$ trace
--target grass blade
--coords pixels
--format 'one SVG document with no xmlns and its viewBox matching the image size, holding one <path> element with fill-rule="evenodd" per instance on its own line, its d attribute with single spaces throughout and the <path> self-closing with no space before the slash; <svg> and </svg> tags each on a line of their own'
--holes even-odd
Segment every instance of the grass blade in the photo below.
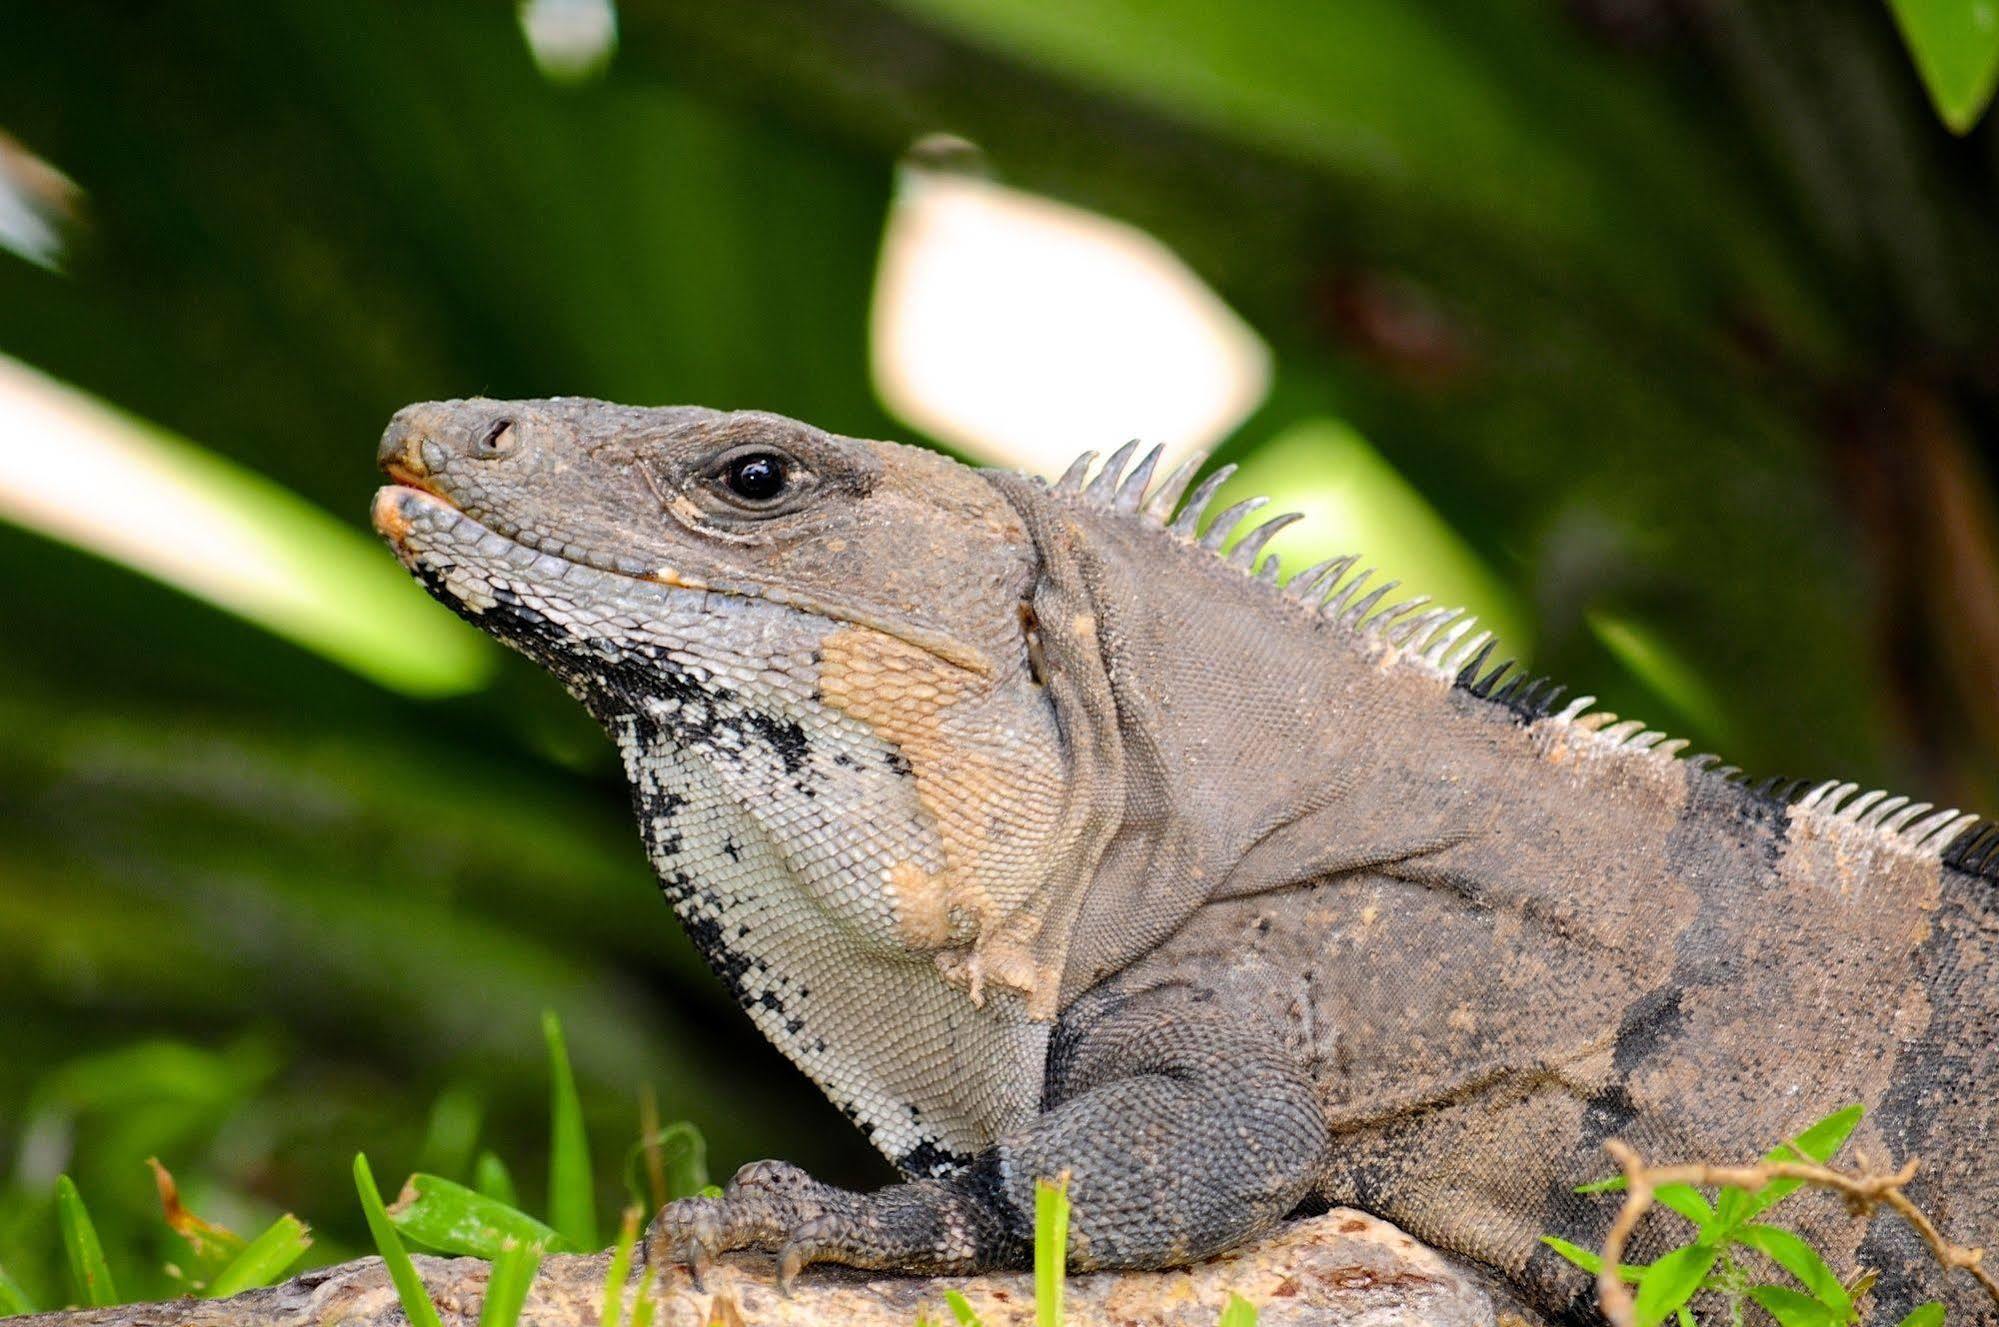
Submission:
<svg viewBox="0 0 1999 1327">
<path fill-rule="evenodd" d="M 1218 1327 L 1257 1327 L 1258 1319 L 1258 1311 L 1253 1304 L 1232 1292 L 1218 1321 Z"/>
<path fill-rule="evenodd" d="M 543 1016 L 551 1073 L 550 1223 L 576 1250 L 587 1251 L 599 1248 L 588 1140 L 575 1081 L 559 1019 L 551 1010 Z"/>
<path fill-rule="evenodd" d="M 442 1177 L 428 1174 L 413 1174 L 387 1214 L 400 1234 L 437 1252 L 496 1259 L 510 1244 L 531 1245 L 545 1250 L 572 1251 L 555 1230 L 523 1211 Z"/>
<path fill-rule="evenodd" d="M 542 1250 L 533 1244 L 511 1243 L 493 1259 L 479 1318 L 479 1327 L 515 1327 L 542 1260 Z"/>
<path fill-rule="evenodd" d="M 955 1290 L 946 1290 L 944 1294 L 945 1304 L 960 1327 L 983 1327 L 982 1320 L 962 1294 Z"/>
<path fill-rule="evenodd" d="M 474 1167 L 474 1188 L 479 1194 L 519 1210 L 518 1193 L 506 1164 L 491 1150 L 480 1153 Z"/>
<path fill-rule="evenodd" d="M 1036 1316 L 1037 1327 L 1063 1327 L 1066 1257 L 1070 1205 L 1067 1195 L 1068 1175 L 1065 1171 L 1056 1183 L 1038 1179 L 1036 1186 L 1034 1260 Z"/>
<path fill-rule="evenodd" d="M 67 1255 L 74 1287 L 81 1301 L 93 1307 L 105 1307 L 117 1304 L 119 1300 L 97 1232 L 79 1192 L 68 1175 L 60 1175 L 57 1182 L 57 1214 L 62 1239 Z"/>
<path fill-rule="evenodd" d="M 442 1327 L 437 1310 L 386 1212 L 365 1155 L 357 1152 L 353 1168 L 355 1181 L 370 1231 L 395 1287 L 410 1327 Z"/>
<path fill-rule="evenodd" d="M 0 1267 L 0 1318 L 35 1312 L 34 1304 L 17 1282 L 5 1271 L 4 1267 Z"/>
<path fill-rule="evenodd" d="M 1918 1306 L 1903 1318 L 1897 1327 L 1941 1327 L 1945 1317 L 1945 1305 L 1938 1301 L 1930 1301 Z"/>
<path fill-rule="evenodd" d="M 708 1183 L 705 1139 L 694 1124 L 682 1121 L 644 1133 L 628 1151 L 623 1168 L 623 1182 L 634 1203 L 653 1211 L 667 1201 L 699 1194 Z"/>
<path fill-rule="evenodd" d="M 637 1288 L 630 1321 L 630 1327 L 651 1327 L 655 1309 L 655 1301 L 652 1296 L 656 1268 L 649 1264 L 642 1275 Z"/>
<path fill-rule="evenodd" d="M 618 1327 L 621 1311 L 623 1290 L 628 1279 L 639 1231 L 640 1209 L 635 1206 L 624 1209 L 619 1235 L 606 1271 L 600 1314 L 600 1327 Z"/>
<path fill-rule="evenodd" d="M 220 1298 L 270 1284 L 302 1257 L 312 1243 L 307 1226 L 294 1215 L 287 1213 L 256 1237 L 210 1281 L 205 1294 L 211 1298 Z"/>
</svg>

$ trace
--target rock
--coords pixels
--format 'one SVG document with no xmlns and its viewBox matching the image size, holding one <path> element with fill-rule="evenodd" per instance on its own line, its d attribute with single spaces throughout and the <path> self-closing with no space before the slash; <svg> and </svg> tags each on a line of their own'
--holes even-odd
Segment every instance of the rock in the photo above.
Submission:
<svg viewBox="0 0 1999 1327">
<path fill-rule="evenodd" d="M 1067 1302 L 1069 1323 L 1213 1327 L 1232 1291 L 1258 1307 L 1260 1327 L 1493 1327 L 1494 1303 L 1478 1280 L 1392 1226 L 1351 1209 L 1336 1209 L 1324 1216 L 1293 1222 L 1259 1243 L 1191 1268 L 1152 1273 L 1080 1274 L 1068 1279 Z M 670 1269 L 655 1286 L 654 1327 L 913 1327 L 920 1312 L 934 1323 L 954 1322 L 942 1299 L 946 1289 L 962 1293 L 987 1327 L 1026 1327 L 1033 1322 L 1033 1277 L 1024 1273 L 936 1279 L 900 1278 L 835 1268 L 809 1269 L 787 1299 L 776 1294 L 770 1259 L 740 1255 L 715 1266 L 697 1290 L 685 1269 Z M 405 1320 L 380 1259 L 368 1258 L 303 1274 L 289 1283 L 228 1298 L 35 1315 L 11 1320 L 7 1327 L 385 1327 L 404 1327 Z M 521 1317 L 522 1327 L 597 1327 L 608 1256 L 563 1256 L 545 1259 Z M 415 1260 L 446 1327 L 472 1327 L 483 1299 L 488 1265 L 478 1260 L 419 1257 Z M 627 1290 L 627 1319 L 636 1281 Z"/>
</svg>

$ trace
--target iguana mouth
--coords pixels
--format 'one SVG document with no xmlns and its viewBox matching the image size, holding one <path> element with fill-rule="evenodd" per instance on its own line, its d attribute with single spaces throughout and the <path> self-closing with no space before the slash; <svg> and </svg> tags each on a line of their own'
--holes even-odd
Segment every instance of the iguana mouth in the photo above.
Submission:
<svg viewBox="0 0 1999 1327">
<path fill-rule="evenodd" d="M 835 609 L 818 601 L 754 585 L 696 577 L 669 566 L 652 564 L 624 555 L 595 554 L 568 543 L 560 544 L 488 516 L 471 513 L 415 475 L 392 463 L 383 469 L 394 482 L 379 488 L 371 505 L 371 517 L 376 530 L 406 562 L 420 555 L 409 547 L 412 503 L 448 512 L 483 535 L 492 534 L 539 555 L 628 581 L 673 589 L 753 599 L 879 632 L 900 640 L 950 664 L 982 676 L 992 675 L 996 666 L 983 652 L 943 635 L 895 623 L 864 611 Z M 466 541 L 466 534 L 454 531 L 452 539 Z"/>
</svg>

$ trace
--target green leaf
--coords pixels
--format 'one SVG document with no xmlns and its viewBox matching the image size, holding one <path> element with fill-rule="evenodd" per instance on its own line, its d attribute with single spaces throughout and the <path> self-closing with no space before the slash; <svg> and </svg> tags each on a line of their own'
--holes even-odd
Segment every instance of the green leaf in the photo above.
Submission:
<svg viewBox="0 0 1999 1327">
<path fill-rule="evenodd" d="M 1058 1183 L 1042 1179 L 1036 1181 L 1034 1262 L 1037 1327 L 1063 1327 L 1066 1259 L 1070 1206 L 1066 1191 L 1068 1180 L 1066 1173 Z"/>
<path fill-rule="evenodd" d="M 432 1104 L 419 1157 L 417 1170 L 463 1180 L 473 1158 L 483 1121 L 484 1107 L 479 1091 L 468 1084 L 460 1084 L 441 1091 Z"/>
<path fill-rule="evenodd" d="M 1945 1318 L 1945 1307 L 1942 1302 L 1930 1301 L 1918 1306 L 1907 1314 L 1899 1323 L 1897 1327 L 1940 1327 Z"/>
<path fill-rule="evenodd" d="M 97 1232 L 79 1192 L 68 1175 L 60 1175 L 57 1181 L 57 1216 L 62 1240 L 67 1254 L 73 1285 L 81 1301 L 93 1307 L 117 1305 L 119 1300 Z"/>
<path fill-rule="evenodd" d="M 1662 1256 L 1648 1267 L 1640 1281 L 1635 1299 L 1635 1314 L 1639 1327 L 1654 1327 L 1686 1303 L 1699 1290 L 1706 1275 L 1718 1256 L 1720 1250 L 1710 1245 L 1695 1244 L 1682 1247 Z"/>
<path fill-rule="evenodd" d="M 1237 1294 L 1231 1293 L 1218 1322 L 1218 1327 L 1257 1327 L 1258 1311 L 1254 1305 Z"/>
<path fill-rule="evenodd" d="M 1968 133 L 1977 123 L 1999 84 L 1999 5 L 1992 0 L 1889 0 L 1889 6 L 1940 118 L 1957 135 Z"/>
<path fill-rule="evenodd" d="M 1795 1148 L 1813 1163 L 1826 1164 L 1851 1135 L 1864 1115 L 1864 1106 L 1854 1104 L 1833 1113 L 1808 1128 L 1794 1140 Z M 1779 1153 L 1786 1150 L 1787 1145 L 1781 1145 L 1770 1154 L 1769 1160 L 1780 1160 Z"/>
<path fill-rule="evenodd" d="M 479 1327 L 515 1327 L 542 1258 L 542 1249 L 532 1244 L 511 1243 L 493 1259 L 479 1318 Z"/>
<path fill-rule="evenodd" d="M 1567 1260 L 1593 1275 L 1600 1274 L 1604 1263 L 1601 1255 L 1555 1236 L 1543 1235 L 1541 1241 Z M 1647 1270 L 1646 1265 L 1632 1264 L 1620 1264 L 1619 1270 L 1620 1278 L 1628 1283 L 1637 1283 Z"/>
<path fill-rule="evenodd" d="M 1610 1177 L 1574 1187 L 1573 1192 L 1580 1195 L 1586 1195 L 1610 1192 L 1621 1192 L 1627 1188 L 1627 1181 L 1623 1175 Z"/>
<path fill-rule="evenodd" d="M 254 1239 L 211 1279 L 205 1293 L 210 1298 L 220 1298 L 270 1284 L 302 1257 L 312 1243 L 307 1226 L 295 1216 L 288 1213 L 279 1218 Z"/>
<path fill-rule="evenodd" d="M 1852 1317 L 1853 1305 L 1850 1294 L 1820 1254 L 1804 1239 L 1790 1230 L 1768 1225 L 1746 1225 L 1734 1230 L 1732 1239 L 1762 1253 L 1797 1278 L 1816 1299 L 1844 1319 Z"/>
<path fill-rule="evenodd" d="M 636 1291 L 629 1327 L 651 1327 L 656 1304 L 651 1292 L 655 1280 L 656 1266 L 648 1265 L 642 1275 Z"/>
<path fill-rule="evenodd" d="M 1681 719 L 1722 746 L 1732 746 L 1733 733 L 1721 702 L 1697 667 L 1655 630 L 1639 620 L 1600 609 L 1586 611 L 1583 618 L 1594 636 L 1631 674 L 1673 708 Z"/>
<path fill-rule="evenodd" d="M 514 1208 L 519 1208 L 518 1194 L 507 1166 L 495 1152 L 482 1151 L 474 1165 L 474 1187 L 479 1194 Z"/>
<path fill-rule="evenodd" d="M 1864 1115 L 1864 1107 L 1855 1104 L 1830 1114 L 1802 1131 L 1793 1142 L 1781 1143 L 1764 1155 L 1763 1161 L 1770 1163 L 1804 1161 L 1813 1164 L 1825 1165 L 1845 1142 Z M 1732 1187 L 1723 1189 L 1717 1205 L 1717 1223 L 1723 1235 L 1766 1210 L 1799 1188 L 1803 1181 L 1793 1179 L 1777 1179 L 1754 1192 Z"/>
<path fill-rule="evenodd" d="M 387 1215 L 398 1232 L 424 1247 L 444 1253 L 495 1259 L 511 1243 L 531 1245 L 547 1250 L 578 1251 L 550 1227 L 517 1208 L 440 1176 L 419 1173 L 411 1176 Z"/>
<path fill-rule="evenodd" d="M 34 1304 L 17 1282 L 5 1271 L 4 1267 L 0 1267 L 0 1317 L 5 1317 L 35 1312 Z"/>
<path fill-rule="evenodd" d="M 944 1294 L 944 1300 L 949 1310 L 960 1327 L 983 1327 L 982 1321 L 962 1294 L 955 1290 L 946 1290 Z"/>
<path fill-rule="evenodd" d="M 1657 1186 L 1654 1191 L 1655 1200 L 1703 1229 L 1704 1234 L 1714 1221 L 1715 1212 L 1703 1196 L 1689 1184 L 1668 1184 Z"/>
<path fill-rule="evenodd" d="M 548 1048 L 551 1083 L 550 1223 L 575 1250 L 593 1250 L 599 1247 L 594 1190 L 587 1137 L 578 1093 L 559 1019 L 551 1010 L 543 1014 L 544 1033 Z"/>
<path fill-rule="evenodd" d="M 697 1127 L 689 1122 L 681 1121 L 664 1127 L 639 1140 L 627 1151 L 622 1170 L 623 1182 L 632 1199 L 644 1209 L 650 1202 L 642 1173 L 648 1148 L 658 1148 L 663 1166 L 668 1201 L 698 1194 L 708 1183 L 705 1139 Z"/>
<path fill-rule="evenodd" d="M 353 1167 L 355 1183 L 372 1237 L 390 1275 L 410 1327 L 442 1327 L 437 1310 L 386 1212 L 365 1155 L 357 1152 Z"/>
<path fill-rule="evenodd" d="M 1847 1319 L 1809 1296 L 1786 1287 L 1760 1285 L 1749 1288 L 1748 1295 L 1784 1327 L 1843 1327 Z"/>
<path fill-rule="evenodd" d="M 617 1327 L 622 1313 L 622 1295 L 628 1278 L 638 1237 L 641 1208 L 636 1206 L 626 1208 L 621 1219 L 620 1232 L 606 1270 L 600 1312 L 600 1327 Z"/>
</svg>

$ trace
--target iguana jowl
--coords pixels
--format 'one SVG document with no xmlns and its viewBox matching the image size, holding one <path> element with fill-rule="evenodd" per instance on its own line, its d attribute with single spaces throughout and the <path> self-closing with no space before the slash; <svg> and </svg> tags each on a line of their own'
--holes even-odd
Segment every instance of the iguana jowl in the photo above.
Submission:
<svg viewBox="0 0 1999 1327">
<path fill-rule="evenodd" d="M 1307 1203 L 1350 1202 L 1497 1270 L 1551 1310 L 1584 1292 L 1584 1279 L 1536 1243 L 1543 1231 L 1593 1241 L 1607 1212 L 1568 1187 L 1602 1173 L 1608 1136 L 1662 1159 L 1742 1160 L 1852 1100 L 1870 1111 L 1857 1141 L 1875 1158 L 1924 1158 L 1917 1194 L 1965 1244 L 1999 1235 L 1993 1087 L 1999 1064 L 1999 835 L 1965 816 L 1843 786 L 1754 790 L 1651 733 L 1492 670 L 1461 616 L 1386 599 L 1345 559 L 1278 582 L 1273 558 L 1251 571 L 1271 523 L 1220 553 L 1243 505 L 1198 526 L 1213 480 L 1181 504 L 1188 471 L 1160 479 L 1127 448 L 1052 485 L 765 414 L 553 400 L 424 403 L 398 413 L 383 440 L 376 525 L 434 595 L 549 670 L 599 718 L 623 754 L 639 823 L 666 897 L 753 1019 L 900 1166 L 908 1181 L 869 1195 L 833 1190 L 778 1162 L 746 1167 L 720 1199 L 672 1203 L 650 1236 L 659 1257 L 764 1246 L 791 1272 L 814 1259 L 913 1271 L 963 1271 L 1025 1257 L 1036 1177 L 1071 1174 L 1075 1267 L 1164 1267 L 1230 1248 Z M 1892 1224 L 1825 1221 L 1821 1240 L 1918 1296 L 1935 1292 L 1921 1249 Z"/>
</svg>

